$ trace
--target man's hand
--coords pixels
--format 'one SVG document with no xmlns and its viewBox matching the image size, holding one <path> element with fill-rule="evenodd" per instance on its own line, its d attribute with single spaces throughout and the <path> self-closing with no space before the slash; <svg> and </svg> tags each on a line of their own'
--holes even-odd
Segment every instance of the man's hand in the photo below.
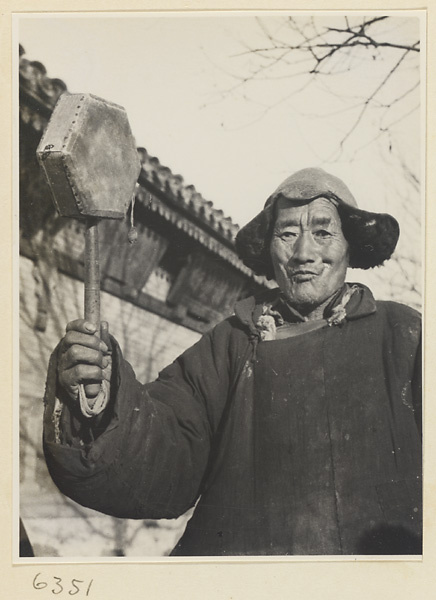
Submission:
<svg viewBox="0 0 436 600">
<path fill-rule="evenodd" d="M 66 334 L 61 343 L 58 365 L 58 381 L 72 399 L 77 400 L 79 393 L 79 384 L 84 384 L 87 398 L 91 399 L 97 396 L 102 379 L 110 381 L 111 373 L 111 360 L 108 345 L 96 335 L 96 327 L 91 323 L 83 319 L 69 322 L 66 328 Z M 102 330 L 107 332 L 107 324 L 102 322 Z"/>
</svg>

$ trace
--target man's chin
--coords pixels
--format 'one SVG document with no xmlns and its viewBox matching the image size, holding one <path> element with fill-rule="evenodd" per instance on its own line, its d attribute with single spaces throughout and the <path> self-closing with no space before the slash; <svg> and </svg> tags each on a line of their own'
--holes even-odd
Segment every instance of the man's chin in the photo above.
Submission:
<svg viewBox="0 0 436 600">
<path fill-rule="evenodd" d="M 298 283 L 294 282 L 294 285 L 290 286 L 286 291 L 285 294 L 289 302 L 293 304 L 316 305 L 318 302 L 321 294 L 317 293 L 312 281 L 304 281 Z"/>
<path fill-rule="evenodd" d="M 288 303 L 294 308 L 300 312 L 305 313 L 315 309 L 326 301 L 330 295 L 320 294 L 313 293 L 313 289 L 304 289 L 304 287 L 310 287 L 300 283 L 297 290 L 291 290 L 286 293 L 285 291 L 285 296 Z"/>
</svg>

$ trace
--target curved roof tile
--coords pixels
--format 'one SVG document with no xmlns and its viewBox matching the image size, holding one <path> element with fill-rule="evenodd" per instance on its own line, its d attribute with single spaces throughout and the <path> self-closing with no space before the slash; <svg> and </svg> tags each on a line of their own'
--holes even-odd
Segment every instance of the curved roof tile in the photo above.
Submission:
<svg viewBox="0 0 436 600">
<path fill-rule="evenodd" d="M 215 230 L 215 231 L 228 240 L 233 242 L 236 235 L 239 230 L 239 226 L 233 222 L 230 216 L 226 216 L 222 210 L 214 207 L 212 202 L 203 198 L 193 184 L 185 185 L 182 175 L 174 175 L 168 167 L 161 165 L 158 158 L 150 155 L 145 148 L 141 147 L 138 149 L 143 171 L 147 179 L 152 183 L 157 184 L 162 191 L 166 193 L 171 193 L 174 199 L 182 204 Z"/>
</svg>

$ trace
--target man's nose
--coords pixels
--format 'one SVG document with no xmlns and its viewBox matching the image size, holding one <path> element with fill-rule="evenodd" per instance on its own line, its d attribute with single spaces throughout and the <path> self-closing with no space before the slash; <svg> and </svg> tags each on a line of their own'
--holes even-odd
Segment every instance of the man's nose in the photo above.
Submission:
<svg viewBox="0 0 436 600">
<path fill-rule="evenodd" d="M 316 244 L 311 235 L 310 232 L 302 232 L 298 238 L 294 246 L 294 250 L 292 260 L 296 262 L 301 264 L 309 262 L 315 262 L 317 255 L 317 249 Z"/>
</svg>

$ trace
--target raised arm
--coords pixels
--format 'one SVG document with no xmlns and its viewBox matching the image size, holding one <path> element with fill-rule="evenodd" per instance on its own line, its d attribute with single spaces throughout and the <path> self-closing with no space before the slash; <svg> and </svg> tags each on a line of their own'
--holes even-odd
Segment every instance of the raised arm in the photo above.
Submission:
<svg viewBox="0 0 436 600">
<path fill-rule="evenodd" d="M 51 476 L 61 491 L 81 504 L 118 517 L 137 518 L 169 518 L 179 516 L 195 503 L 206 471 L 212 439 L 227 401 L 230 377 L 229 341 L 231 326 L 225 321 L 162 371 L 155 382 L 144 385 L 138 382 L 130 365 L 125 361 L 115 340 L 111 338 L 111 361 L 105 360 L 107 350 L 91 332 L 85 333 L 85 322 L 70 324 L 66 335 L 53 354 L 50 363 L 46 388 L 44 426 L 44 451 Z M 104 411 L 97 417 L 87 418 L 82 414 L 78 401 L 77 384 L 92 381 L 96 383 L 105 378 L 110 381 L 110 400 Z"/>
</svg>

